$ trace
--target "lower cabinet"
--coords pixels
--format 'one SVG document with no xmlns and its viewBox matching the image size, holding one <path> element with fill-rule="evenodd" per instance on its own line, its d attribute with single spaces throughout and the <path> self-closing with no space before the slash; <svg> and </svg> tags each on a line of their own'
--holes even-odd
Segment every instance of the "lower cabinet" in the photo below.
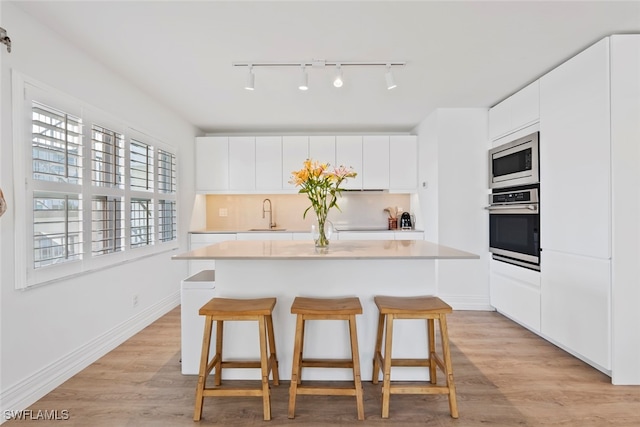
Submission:
<svg viewBox="0 0 640 427">
<path fill-rule="evenodd" d="M 526 269 L 502 262 L 490 260 L 490 304 L 501 313 L 535 332 L 540 333 L 541 327 L 541 279 L 540 272 Z"/>
<path fill-rule="evenodd" d="M 542 295 L 541 330 L 543 335 L 567 350 L 606 370 L 611 370 L 611 315 L 610 311 L 611 299 L 611 265 L 610 260 L 586 257 L 543 249 L 541 263 L 543 270 L 541 285 Z"/>
<path fill-rule="evenodd" d="M 395 240 L 394 233 L 390 231 L 389 232 L 381 231 L 366 232 L 364 231 L 355 231 L 351 232 L 347 231 L 342 231 L 337 234 L 339 240 Z"/>
<path fill-rule="evenodd" d="M 292 240 L 292 233 L 288 232 L 281 232 L 267 231 L 265 232 L 260 232 L 238 233 L 237 236 L 237 240 Z"/>
</svg>

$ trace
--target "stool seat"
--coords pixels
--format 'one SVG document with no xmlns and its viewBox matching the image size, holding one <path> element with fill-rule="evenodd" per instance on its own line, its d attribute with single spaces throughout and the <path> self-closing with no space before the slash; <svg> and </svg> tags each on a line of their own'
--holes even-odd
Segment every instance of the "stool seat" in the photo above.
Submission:
<svg viewBox="0 0 640 427">
<path fill-rule="evenodd" d="M 377 384 L 380 370 L 383 375 L 382 400 L 382 418 L 389 418 L 390 394 L 448 394 L 450 413 L 453 418 L 458 418 L 458 412 L 455 387 L 449 345 L 446 315 L 452 312 L 452 308 L 438 297 L 432 296 L 410 296 L 406 297 L 386 296 L 375 296 L 374 301 L 379 311 L 379 316 L 375 349 L 373 363 L 373 384 Z M 425 319 L 428 339 L 428 357 L 408 359 L 392 359 L 392 341 L 394 320 L 400 319 Z M 406 385 L 391 385 L 391 366 L 404 367 L 424 367 L 429 369 L 430 378 L 429 383 Z M 440 341 L 442 352 L 442 357 L 436 353 L 435 324 L 437 319 L 440 330 Z M 446 385 L 437 385 L 436 372 L 438 367 L 445 373 Z M 384 355 L 382 350 L 383 346 L 384 335 Z"/>
<path fill-rule="evenodd" d="M 435 314 L 452 312 L 452 307 L 439 298 L 431 296 L 401 297 L 385 296 L 375 296 L 374 301 L 380 313 L 385 314 L 414 314 L 417 312 L 421 314 L 433 313 Z"/>
<path fill-rule="evenodd" d="M 355 297 L 343 298 L 316 298 L 296 297 L 291 307 L 291 313 L 296 315 L 296 326 L 292 372 L 289 395 L 289 403 L 288 418 L 295 418 L 296 395 L 323 395 L 356 396 L 357 414 L 359 420 L 364 420 L 363 392 L 362 388 L 355 316 L 363 312 L 359 298 Z M 305 337 L 305 323 L 309 320 L 348 320 L 351 348 L 351 359 L 314 359 L 303 357 L 303 352 Z M 302 368 L 310 368 L 347 368 L 352 369 L 354 378 L 353 387 L 324 386 L 301 384 Z"/>
<path fill-rule="evenodd" d="M 205 317 L 205 324 L 194 413 L 194 421 L 200 421 L 202 414 L 204 397 L 213 396 L 251 396 L 262 397 L 263 403 L 263 414 L 264 420 L 271 420 L 271 414 L 269 376 L 273 374 L 273 385 L 279 385 L 278 365 L 273 328 L 272 312 L 276 303 L 276 298 L 241 299 L 223 298 L 214 297 L 199 309 L 199 314 Z M 260 352 L 260 360 L 235 360 L 229 361 L 223 359 L 223 334 L 225 321 L 258 321 Z M 222 368 L 257 368 L 261 370 L 261 385 L 255 388 L 222 386 Z M 215 355 L 210 359 L 209 355 L 214 322 L 216 322 Z M 207 387 L 207 379 L 215 368 L 214 387 Z M 242 340 L 247 337 L 237 337 Z"/>
<path fill-rule="evenodd" d="M 276 304 L 276 298 L 244 299 L 219 298 L 217 297 L 212 299 L 199 309 L 199 314 L 205 316 L 214 316 L 237 315 L 246 316 L 257 316 L 270 315 Z"/>
<path fill-rule="evenodd" d="M 363 310 L 359 299 L 355 297 L 347 298 L 316 298 L 296 297 L 291 307 L 291 313 L 296 314 L 336 315 L 349 315 L 362 314 Z"/>
</svg>

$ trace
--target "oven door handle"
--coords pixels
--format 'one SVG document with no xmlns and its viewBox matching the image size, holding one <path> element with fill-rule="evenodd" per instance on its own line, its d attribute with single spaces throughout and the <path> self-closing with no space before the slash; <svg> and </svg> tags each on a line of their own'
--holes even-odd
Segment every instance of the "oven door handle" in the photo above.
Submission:
<svg viewBox="0 0 640 427">
<path fill-rule="evenodd" d="M 503 211 L 508 210 L 516 212 L 516 211 L 538 211 L 538 206 L 533 204 L 528 205 L 494 205 L 486 206 L 484 209 L 491 211 Z M 531 213 L 527 212 L 525 213 Z"/>
</svg>

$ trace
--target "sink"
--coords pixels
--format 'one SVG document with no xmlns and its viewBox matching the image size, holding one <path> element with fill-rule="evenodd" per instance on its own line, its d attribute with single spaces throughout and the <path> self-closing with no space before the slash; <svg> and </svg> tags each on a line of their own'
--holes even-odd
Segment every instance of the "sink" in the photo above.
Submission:
<svg viewBox="0 0 640 427">
<path fill-rule="evenodd" d="M 270 232 L 269 231 L 277 232 L 275 231 L 286 231 L 286 229 L 282 228 L 253 228 L 248 230 L 249 231 Z"/>
</svg>

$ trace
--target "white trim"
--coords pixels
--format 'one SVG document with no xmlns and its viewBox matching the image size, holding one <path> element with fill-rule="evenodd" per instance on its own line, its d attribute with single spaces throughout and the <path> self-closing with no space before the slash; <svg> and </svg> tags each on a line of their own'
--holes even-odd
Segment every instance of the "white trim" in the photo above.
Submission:
<svg viewBox="0 0 640 427">
<path fill-rule="evenodd" d="M 180 304 L 180 292 L 178 291 L 149 307 L 108 331 L 94 338 L 65 356 L 34 373 L 20 382 L 1 391 L 0 400 L 3 406 L 0 410 L 0 414 L 7 410 L 23 410 L 72 377 L 173 309 Z"/>
</svg>

